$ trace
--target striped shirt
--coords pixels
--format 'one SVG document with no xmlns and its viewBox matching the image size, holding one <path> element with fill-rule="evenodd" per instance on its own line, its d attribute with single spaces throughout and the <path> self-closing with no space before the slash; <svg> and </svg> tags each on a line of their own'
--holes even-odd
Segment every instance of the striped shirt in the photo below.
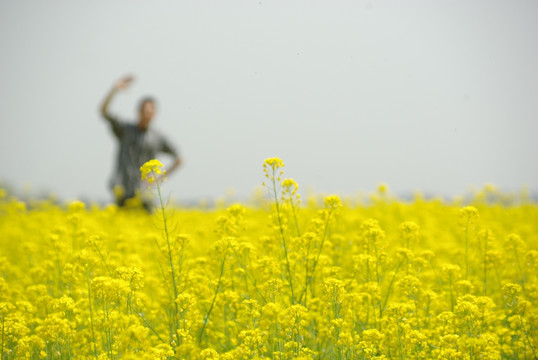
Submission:
<svg viewBox="0 0 538 360">
<path fill-rule="evenodd" d="M 112 130 L 119 143 L 119 149 L 114 172 L 110 185 L 112 189 L 119 185 L 123 187 L 124 193 L 126 198 L 134 196 L 136 190 L 141 187 L 141 183 L 140 167 L 146 162 L 157 157 L 158 153 L 166 153 L 176 157 L 180 156 L 177 150 L 162 134 L 151 128 L 144 130 L 140 129 L 136 124 L 124 122 L 113 116 L 107 115 L 105 117 L 112 126 Z"/>
</svg>

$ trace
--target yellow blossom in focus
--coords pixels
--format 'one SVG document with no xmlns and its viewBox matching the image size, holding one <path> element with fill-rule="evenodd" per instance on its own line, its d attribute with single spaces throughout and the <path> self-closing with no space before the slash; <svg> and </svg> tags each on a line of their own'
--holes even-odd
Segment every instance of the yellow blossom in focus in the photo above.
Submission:
<svg viewBox="0 0 538 360">
<path fill-rule="evenodd" d="M 157 180 L 157 175 L 165 174 L 166 173 L 162 169 L 164 166 L 159 160 L 155 159 L 151 160 L 150 160 L 143 164 L 140 168 L 141 174 L 141 178 L 142 180 L 146 180 L 151 183 L 155 182 L 156 178 Z"/>
<path fill-rule="evenodd" d="M 280 158 L 276 157 L 271 157 L 273 158 L 266 158 L 264 161 L 264 167 L 269 166 L 269 167 L 274 169 L 284 167 L 284 163 L 283 162 Z"/>
</svg>

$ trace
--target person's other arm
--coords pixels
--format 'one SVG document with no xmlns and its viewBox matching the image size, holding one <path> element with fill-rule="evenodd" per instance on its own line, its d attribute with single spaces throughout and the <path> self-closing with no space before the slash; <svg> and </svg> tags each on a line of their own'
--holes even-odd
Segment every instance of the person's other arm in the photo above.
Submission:
<svg viewBox="0 0 538 360">
<path fill-rule="evenodd" d="M 176 155 L 174 162 L 171 165 L 166 171 L 167 175 L 169 175 L 180 167 L 182 163 L 182 158 Z"/>
<path fill-rule="evenodd" d="M 174 160 L 170 167 L 166 169 L 167 175 L 172 173 L 176 171 L 181 165 L 183 161 L 177 148 L 170 142 L 169 142 L 167 138 L 159 134 L 160 138 L 160 151 L 167 154 L 173 156 Z"/>
</svg>

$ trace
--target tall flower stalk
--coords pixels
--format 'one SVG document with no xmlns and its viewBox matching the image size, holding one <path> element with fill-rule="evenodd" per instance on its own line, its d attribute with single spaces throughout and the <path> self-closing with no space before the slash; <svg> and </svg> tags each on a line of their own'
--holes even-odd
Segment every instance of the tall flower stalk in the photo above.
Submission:
<svg viewBox="0 0 538 360">
<path fill-rule="evenodd" d="M 163 222 L 164 237 L 167 245 L 167 255 L 171 273 L 171 277 L 173 288 L 173 297 L 172 301 L 175 308 L 174 321 L 172 322 L 173 328 L 171 334 L 176 334 L 177 329 L 179 329 L 179 310 L 177 302 L 175 301 L 178 297 L 178 287 L 176 281 L 176 276 L 172 253 L 172 250 L 170 240 L 170 236 L 165 208 L 165 204 L 162 195 L 161 184 L 167 171 L 162 170 L 163 165 L 159 160 L 154 159 L 147 162 L 140 168 L 141 174 L 141 179 L 148 182 L 150 184 L 155 184 L 159 201 L 159 205 L 162 216 Z"/>
<path fill-rule="evenodd" d="M 460 220 L 462 224 L 464 231 L 465 253 L 465 279 L 468 280 L 470 272 L 469 267 L 469 255 L 470 229 L 474 228 L 474 224 L 479 216 L 478 211 L 474 206 L 468 206 L 460 209 Z"/>
<path fill-rule="evenodd" d="M 303 297 L 307 296 L 308 288 L 314 278 L 317 264 L 318 264 L 322 251 L 324 244 L 328 234 L 329 224 L 331 217 L 337 209 L 343 206 L 339 197 L 335 195 L 332 195 L 325 198 L 325 208 L 323 212 L 325 219 L 322 237 L 321 236 L 321 241 L 310 272 L 308 272 L 308 262 L 306 267 L 307 275 L 305 278 L 304 288 L 301 294 L 299 301 L 302 301 Z M 305 301 L 306 304 L 306 298 Z"/>
<path fill-rule="evenodd" d="M 286 263 L 286 267 L 291 294 L 291 300 L 292 304 L 295 304 L 295 297 L 293 279 L 291 272 L 290 259 L 289 261 L 288 247 L 284 230 L 279 193 L 281 181 L 281 177 L 283 173 L 281 169 L 284 165 L 281 159 L 276 157 L 265 159 L 263 166 L 265 175 L 265 177 L 270 181 L 272 193 L 275 204 L 276 213 L 280 236 L 282 243 Z"/>
</svg>

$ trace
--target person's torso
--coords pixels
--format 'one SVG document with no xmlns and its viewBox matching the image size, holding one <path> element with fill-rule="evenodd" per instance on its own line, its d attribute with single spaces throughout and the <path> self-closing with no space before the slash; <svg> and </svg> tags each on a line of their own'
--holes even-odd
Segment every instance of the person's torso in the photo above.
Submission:
<svg viewBox="0 0 538 360">
<path fill-rule="evenodd" d="M 160 145 L 158 133 L 152 129 L 148 129 L 145 131 L 140 130 L 136 125 L 128 124 L 126 127 L 120 142 L 121 161 L 130 165 L 135 166 L 137 170 L 144 163 L 156 157 Z"/>
</svg>

